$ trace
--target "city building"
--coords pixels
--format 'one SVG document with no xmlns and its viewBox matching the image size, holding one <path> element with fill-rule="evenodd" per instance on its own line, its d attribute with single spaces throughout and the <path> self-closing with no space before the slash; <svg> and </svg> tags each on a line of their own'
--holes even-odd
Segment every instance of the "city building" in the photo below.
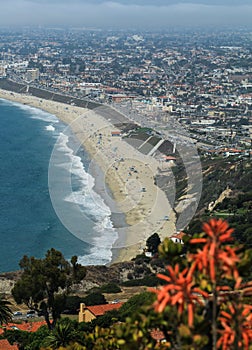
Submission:
<svg viewBox="0 0 252 350">
<path fill-rule="evenodd" d="M 35 68 L 36 69 L 28 69 L 26 72 L 26 80 L 29 82 L 34 81 L 39 79 L 39 69 Z"/>
<path fill-rule="evenodd" d="M 6 77 L 6 67 L 2 66 L 0 66 L 0 79 L 2 77 Z"/>
</svg>

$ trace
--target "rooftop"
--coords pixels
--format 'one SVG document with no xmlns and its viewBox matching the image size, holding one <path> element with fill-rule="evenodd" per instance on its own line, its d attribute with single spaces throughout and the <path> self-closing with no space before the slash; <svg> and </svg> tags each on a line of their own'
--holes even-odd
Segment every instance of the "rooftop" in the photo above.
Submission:
<svg viewBox="0 0 252 350">
<path fill-rule="evenodd" d="M 118 309 L 124 304 L 120 302 L 121 303 L 110 304 L 106 304 L 91 306 L 87 306 L 86 309 L 87 309 L 91 312 L 96 316 L 100 316 L 104 314 L 109 311 L 116 309 Z"/>
<path fill-rule="evenodd" d="M 0 340 L 0 350 L 18 350 L 18 346 L 16 345 L 10 345 L 7 339 L 4 339 Z"/>
<path fill-rule="evenodd" d="M 23 331 L 36 332 L 41 326 L 46 325 L 46 322 L 44 321 L 40 321 L 38 322 L 24 322 L 20 324 L 12 323 L 7 323 L 9 324 L 5 326 L 5 329 L 9 330 L 14 329 L 22 330 Z M 0 331 L 0 335 L 4 333 L 4 331 L 1 327 Z M 0 349 L 1 350 L 1 346 Z"/>
</svg>

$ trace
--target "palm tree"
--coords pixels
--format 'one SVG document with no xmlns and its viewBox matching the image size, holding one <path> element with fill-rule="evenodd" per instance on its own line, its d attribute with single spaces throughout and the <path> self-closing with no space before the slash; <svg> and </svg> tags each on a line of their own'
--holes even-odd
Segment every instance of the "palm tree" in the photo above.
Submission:
<svg viewBox="0 0 252 350">
<path fill-rule="evenodd" d="M 72 345 L 67 346 L 66 350 L 86 350 L 87 348 L 83 346 L 78 343 L 74 342 L 76 343 L 70 344 Z"/>
<path fill-rule="evenodd" d="M 66 347 L 71 344 L 75 342 L 77 337 L 77 333 L 74 329 L 73 324 L 68 320 L 64 320 L 61 322 L 57 323 L 55 328 L 49 336 L 45 338 L 44 345 L 47 347 L 51 349 L 57 349 L 61 347 Z"/>
<path fill-rule="evenodd" d="M 5 300 L 0 296 L 0 325 L 10 322 L 12 319 L 12 312 L 10 308 L 11 303 L 9 301 Z"/>
</svg>

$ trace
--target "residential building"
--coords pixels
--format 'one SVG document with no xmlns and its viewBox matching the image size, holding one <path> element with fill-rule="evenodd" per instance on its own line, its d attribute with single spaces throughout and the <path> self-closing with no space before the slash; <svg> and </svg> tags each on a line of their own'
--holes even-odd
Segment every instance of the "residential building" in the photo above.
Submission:
<svg viewBox="0 0 252 350">
<path fill-rule="evenodd" d="M 80 304 L 79 318 L 79 322 L 90 322 L 94 319 L 105 314 L 107 312 L 112 310 L 116 310 L 120 308 L 123 304 L 122 302 L 117 302 L 119 303 L 110 304 L 106 304 L 90 306 L 87 306 L 83 303 Z"/>
</svg>

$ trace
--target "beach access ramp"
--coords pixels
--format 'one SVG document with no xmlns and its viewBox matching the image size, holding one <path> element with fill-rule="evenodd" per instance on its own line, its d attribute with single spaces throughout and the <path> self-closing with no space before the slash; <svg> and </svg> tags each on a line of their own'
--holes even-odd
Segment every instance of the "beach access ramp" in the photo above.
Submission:
<svg viewBox="0 0 252 350">
<path fill-rule="evenodd" d="M 158 151 L 158 148 L 162 145 L 165 140 L 163 139 L 161 139 L 151 150 L 148 154 L 148 156 L 152 156 L 156 151 L 157 149 Z"/>
</svg>

